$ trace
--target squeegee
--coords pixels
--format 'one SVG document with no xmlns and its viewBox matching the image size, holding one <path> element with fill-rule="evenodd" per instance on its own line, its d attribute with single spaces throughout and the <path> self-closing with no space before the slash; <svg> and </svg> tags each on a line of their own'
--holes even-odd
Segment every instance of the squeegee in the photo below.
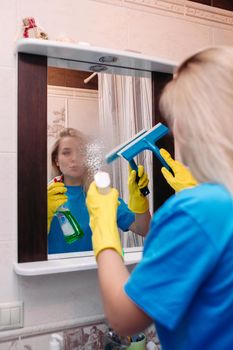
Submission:
<svg viewBox="0 0 233 350">
<path fill-rule="evenodd" d="M 159 149 L 155 144 L 155 143 L 169 132 L 169 130 L 166 126 L 161 123 L 155 124 L 155 126 L 148 130 L 144 129 L 137 134 L 132 138 L 123 144 L 115 148 L 109 153 L 106 155 L 105 159 L 108 164 L 120 157 L 125 158 L 129 163 L 132 169 L 137 172 L 138 168 L 133 158 L 143 151 L 146 150 L 151 150 L 155 156 L 159 159 L 163 166 L 167 168 L 170 172 L 171 170 L 168 165 L 160 154 Z M 147 187 L 140 189 L 140 190 L 144 196 L 148 195 L 150 190 Z M 136 180 L 139 180 L 138 176 Z"/>
</svg>

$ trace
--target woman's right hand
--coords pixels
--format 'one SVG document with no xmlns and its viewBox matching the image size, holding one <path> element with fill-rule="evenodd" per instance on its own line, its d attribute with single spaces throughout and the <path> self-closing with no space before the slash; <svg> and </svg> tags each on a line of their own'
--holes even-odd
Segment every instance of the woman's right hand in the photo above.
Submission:
<svg viewBox="0 0 233 350">
<path fill-rule="evenodd" d="M 196 186 L 198 183 L 196 179 L 193 176 L 189 169 L 184 166 L 183 164 L 178 161 L 173 159 L 169 153 L 164 149 L 160 149 L 160 153 L 161 155 L 167 163 L 172 170 L 173 174 L 164 167 L 162 167 L 161 171 L 164 177 L 170 186 L 177 192 L 181 191 L 181 190 Z"/>
<path fill-rule="evenodd" d="M 48 195 L 48 215 L 47 220 L 48 234 L 49 232 L 52 219 L 57 209 L 61 206 L 67 201 L 67 197 L 65 194 L 67 190 L 63 182 L 53 182 L 48 185 L 47 197 Z"/>
<path fill-rule="evenodd" d="M 112 249 L 116 251 L 122 257 L 122 250 L 120 238 L 117 226 L 117 218 L 118 196 L 118 191 L 112 187 L 107 194 L 101 194 L 98 190 L 94 181 L 90 185 L 87 194 L 86 202 L 90 218 L 90 225 L 92 232 L 92 241 L 94 253 L 97 259 L 98 254 L 103 250 L 108 249 Z"/>
</svg>

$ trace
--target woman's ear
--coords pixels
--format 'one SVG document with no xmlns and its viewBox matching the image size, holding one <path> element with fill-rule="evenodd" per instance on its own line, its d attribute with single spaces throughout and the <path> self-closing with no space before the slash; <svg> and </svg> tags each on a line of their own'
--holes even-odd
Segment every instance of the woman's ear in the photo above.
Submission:
<svg viewBox="0 0 233 350">
<path fill-rule="evenodd" d="M 59 167 L 59 163 L 57 157 L 55 159 L 55 163 L 57 167 Z"/>
</svg>

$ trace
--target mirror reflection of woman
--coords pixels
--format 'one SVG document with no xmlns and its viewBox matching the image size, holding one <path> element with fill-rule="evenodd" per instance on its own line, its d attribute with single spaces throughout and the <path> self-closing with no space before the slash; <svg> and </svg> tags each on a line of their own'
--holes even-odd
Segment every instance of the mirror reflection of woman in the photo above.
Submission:
<svg viewBox="0 0 233 350">
<path fill-rule="evenodd" d="M 88 137 L 76 129 L 68 128 L 62 131 L 59 137 L 54 144 L 51 151 L 51 156 L 52 176 L 59 180 L 56 182 L 52 180 L 48 186 L 48 253 L 51 254 L 87 251 L 92 251 L 91 230 L 89 224 L 89 216 L 85 201 L 86 199 L 86 192 L 90 183 L 93 179 L 92 169 L 87 164 L 87 153 Z M 124 231 L 130 230 L 143 236 L 147 233 L 150 219 L 149 207 L 147 198 L 140 195 L 140 186 L 145 186 L 149 181 L 143 167 L 139 166 L 139 175 L 140 179 L 138 185 L 135 180 L 136 176 L 135 172 L 131 171 L 129 177 L 129 203 L 130 209 L 120 197 L 117 215 L 117 223 L 119 228 Z M 84 233 L 84 237 L 70 244 L 65 241 L 59 222 L 55 214 L 58 208 L 64 204 L 71 212 L 81 227 Z"/>
</svg>

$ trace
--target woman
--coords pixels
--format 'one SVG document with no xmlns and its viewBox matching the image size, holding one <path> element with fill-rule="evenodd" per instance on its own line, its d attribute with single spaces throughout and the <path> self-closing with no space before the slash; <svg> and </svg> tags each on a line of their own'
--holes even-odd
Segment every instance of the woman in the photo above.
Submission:
<svg viewBox="0 0 233 350">
<path fill-rule="evenodd" d="M 88 153 L 89 147 L 89 141 L 87 137 L 79 131 L 72 128 L 68 128 L 63 130 L 52 148 L 51 154 L 52 176 L 55 177 L 57 182 L 53 181 L 48 186 L 48 254 L 87 251 L 92 250 L 91 231 L 89 224 L 89 216 L 85 201 L 87 189 L 90 181 L 93 177 L 92 170 L 93 166 L 90 161 L 89 157 L 94 160 L 93 154 Z M 148 208 L 148 199 L 142 196 L 138 196 L 137 190 L 142 187 L 148 184 L 148 178 L 142 166 L 139 166 L 139 173 L 140 180 L 137 185 L 135 178 L 136 175 L 133 171 L 130 175 L 130 183 L 129 188 L 130 192 L 129 201 L 130 210 L 121 198 L 118 198 L 120 204 L 117 211 L 117 221 L 118 227 L 124 231 L 130 230 L 136 233 L 143 235 L 147 232 L 150 219 L 150 214 Z M 84 237 L 70 244 L 65 241 L 58 219 L 54 215 L 59 207 L 63 205 L 69 208 L 84 232 Z"/>
<path fill-rule="evenodd" d="M 203 349 L 208 350 L 233 349 L 232 323 L 233 319 L 233 147 L 233 47 L 207 48 L 186 60 L 178 69 L 174 78 L 165 88 L 160 101 L 160 108 L 163 116 L 167 119 L 174 133 L 176 151 L 180 158 L 190 169 L 200 185 L 182 191 L 171 197 L 153 216 L 148 234 L 145 241 L 143 257 L 130 276 L 124 265 L 121 255 L 121 246 L 115 223 L 117 202 L 117 191 L 113 189 L 105 196 L 99 194 L 94 183 L 91 184 L 87 197 L 87 201 L 93 235 L 93 245 L 98 264 L 100 285 L 107 317 L 113 328 L 121 334 L 133 334 L 146 328 L 151 322 L 155 322 L 163 350 L 190 350 Z M 108 205 L 108 227 L 102 219 L 103 208 Z M 160 152 L 171 167 L 174 163 L 165 151 Z M 163 168 L 164 176 L 173 181 L 174 177 Z"/>
</svg>

